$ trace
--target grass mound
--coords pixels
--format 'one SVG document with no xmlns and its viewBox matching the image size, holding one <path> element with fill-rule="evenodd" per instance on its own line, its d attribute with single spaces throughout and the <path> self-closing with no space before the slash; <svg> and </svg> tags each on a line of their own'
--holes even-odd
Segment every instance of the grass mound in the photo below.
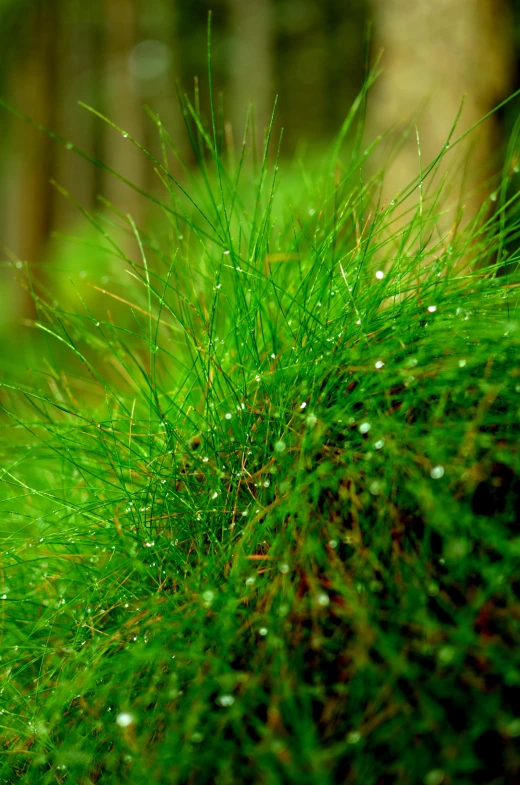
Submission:
<svg viewBox="0 0 520 785">
<path fill-rule="evenodd" d="M 341 137 L 320 169 L 280 175 L 266 154 L 256 171 L 244 153 L 234 168 L 225 168 L 216 123 L 207 131 L 189 103 L 185 113 L 203 176 L 179 191 L 169 174 L 170 141 L 158 120 L 165 160 L 155 163 L 168 193 L 165 201 L 153 196 L 168 231 L 151 236 L 124 216 L 87 216 L 102 238 L 95 253 L 107 259 L 108 280 L 77 281 L 82 309 L 53 303 L 42 285 L 28 279 L 37 307 L 45 357 L 32 379 L 4 380 L 0 391 L 3 414 L 2 650 L 0 783 L 216 783 L 414 785 L 517 783 L 520 777 L 520 601 L 519 314 L 515 275 L 498 276 L 519 224 L 505 177 L 497 212 L 484 211 L 466 230 L 439 232 L 439 194 L 421 178 L 421 202 L 396 222 L 403 200 L 374 209 L 378 182 L 361 178 L 366 153 Z M 89 301 L 87 282 L 102 289 L 118 309 L 118 319 L 99 301 Z"/>
</svg>

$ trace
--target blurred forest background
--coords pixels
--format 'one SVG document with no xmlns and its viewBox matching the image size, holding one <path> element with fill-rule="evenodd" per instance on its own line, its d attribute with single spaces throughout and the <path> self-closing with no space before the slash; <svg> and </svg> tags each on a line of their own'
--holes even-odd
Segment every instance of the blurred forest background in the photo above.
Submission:
<svg viewBox="0 0 520 785">
<path fill-rule="evenodd" d="M 207 107 L 206 29 L 208 9 L 213 11 L 214 78 L 235 143 L 241 143 L 248 104 L 254 100 L 259 135 L 268 122 L 275 96 L 279 96 L 276 128 L 284 127 L 283 156 L 318 155 L 339 128 L 366 75 L 366 31 L 371 30 L 371 58 L 382 48 L 382 75 L 373 90 L 366 117 L 366 134 L 369 139 L 393 126 L 398 135 L 413 121 L 420 130 L 423 160 L 431 160 L 442 147 L 465 93 L 467 97 L 459 127 L 462 132 L 518 87 L 520 0 L 171 0 L 0 0 L 0 97 L 150 191 L 158 185 L 151 165 L 132 145 L 122 143 L 122 136 L 77 104 L 80 99 L 106 115 L 154 152 L 158 152 L 157 130 L 142 109 L 148 104 L 159 116 L 189 163 L 191 159 L 175 88 L 178 81 L 183 92 L 193 95 L 194 77 L 199 76 L 202 108 Z M 78 221 L 78 209 L 48 183 L 53 177 L 87 209 L 94 209 L 99 192 L 140 221 L 140 198 L 92 165 L 3 110 L 0 115 L 0 244 L 4 261 L 0 270 L 0 340 L 5 346 L 30 306 L 15 280 L 11 263 L 21 260 L 44 265 L 51 231 L 73 231 Z M 519 109 L 516 101 L 481 127 L 472 162 L 470 186 L 485 182 L 501 168 L 507 138 Z M 388 172 L 385 192 L 390 198 L 418 172 L 417 142 L 413 131 Z"/>
</svg>

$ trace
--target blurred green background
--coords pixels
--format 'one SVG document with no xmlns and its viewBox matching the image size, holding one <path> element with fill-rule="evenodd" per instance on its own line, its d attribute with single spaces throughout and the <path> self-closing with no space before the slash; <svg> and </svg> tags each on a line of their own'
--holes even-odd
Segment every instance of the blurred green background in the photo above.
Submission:
<svg viewBox="0 0 520 785">
<path fill-rule="evenodd" d="M 144 189 L 153 190 L 159 186 L 152 164 L 118 133 L 76 103 L 83 100 L 137 138 L 148 149 L 159 154 L 157 130 L 142 108 L 146 105 L 158 113 L 188 164 L 194 164 L 177 99 L 177 88 L 193 97 L 195 76 L 199 78 L 202 113 L 208 115 L 206 36 L 208 10 L 213 12 L 214 79 L 225 121 L 228 144 L 240 145 L 249 101 L 254 102 L 258 142 L 268 122 L 276 94 L 279 98 L 276 129 L 284 128 L 282 154 L 307 159 L 318 156 L 340 125 L 364 80 L 368 61 L 382 50 L 382 73 L 367 107 L 366 132 L 370 138 L 392 127 L 399 133 L 412 121 L 419 127 L 423 157 L 430 160 L 442 146 L 465 93 L 466 97 L 459 130 L 467 128 L 518 87 L 520 0 L 311 0 L 0 0 L 0 95 L 17 108 L 117 170 Z M 3 110 L 0 114 L 0 238 L 3 262 L 0 271 L 0 361 L 18 353 L 23 322 L 33 314 L 31 299 L 15 279 L 26 260 L 43 279 L 48 259 L 61 260 L 65 276 L 86 277 L 85 266 L 97 264 L 101 282 L 105 260 L 82 247 L 50 240 L 53 232 L 79 233 L 85 224 L 76 207 L 48 182 L 53 178 L 88 210 L 94 209 L 100 192 L 141 225 L 146 219 L 140 197 L 74 153 Z M 519 109 L 515 101 L 484 125 L 475 144 L 472 174 L 476 186 L 500 170 L 506 141 Z M 390 197 L 418 172 L 416 136 L 412 133 L 388 171 L 386 189 Z M 477 206 L 468 199 L 468 212 Z"/>
</svg>

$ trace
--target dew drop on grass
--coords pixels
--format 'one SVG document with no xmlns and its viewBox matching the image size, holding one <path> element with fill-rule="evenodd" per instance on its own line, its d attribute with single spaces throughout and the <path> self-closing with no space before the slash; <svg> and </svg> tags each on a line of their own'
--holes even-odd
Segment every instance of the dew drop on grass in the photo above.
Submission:
<svg viewBox="0 0 520 785">
<path fill-rule="evenodd" d="M 375 276 L 378 280 L 382 280 L 384 277 L 384 271 L 378 270 L 377 272 L 376 270 Z"/>
<path fill-rule="evenodd" d="M 266 636 L 268 633 L 268 629 L 265 627 L 261 627 L 259 630 L 259 634 L 262 636 Z"/>
<path fill-rule="evenodd" d="M 117 715 L 116 719 L 116 723 L 121 727 L 126 728 L 135 723 L 134 717 L 130 713 L 126 712 L 122 712 Z"/>
<path fill-rule="evenodd" d="M 218 493 L 219 492 L 215 491 L 212 496 L 212 499 L 216 499 L 218 497 Z"/>
<path fill-rule="evenodd" d="M 369 422 L 365 421 L 359 425 L 359 431 L 361 434 L 365 434 L 369 432 L 371 428 L 371 424 Z"/>
<path fill-rule="evenodd" d="M 307 405 L 307 401 L 306 403 L 305 401 L 300 404 L 300 409 L 305 409 Z"/>
<path fill-rule="evenodd" d="M 122 137 L 124 138 L 128 138 L 129 134 L 126 132 L 122 132 Z"/>
<path fill-rule="evenodd" d="M 318 603 L 321 607 L 325 607 L 329 605 L 330 601 L 329 595 L 323 592 L 318 595 L 317 599 Z"/>
<path fill-rule="evenodd" d="M 220 705 L 224 707 L 228 707 L 232 705 L 235 701 L 235 699 L 232 695 L 228 694 L 225 694 L 218 697 L 216 702 Z"/>
<path fill-rule="evenodd" d="M 207 591 L 204 591 L 202 596 L 204 601 L 206 604 L 210 604 L 213 602 L 214 598 L 214 592 L 210 590 L 205 590 Z"/>
<path fill-rule="evenodd" d="M 434 479 L 439 479 L 443 477 L 445 472 L 444 467 L 440 465 L 436 465 L 438 466 L 433 467 L 430 472 L 430 476 Z"/>
<path fill-rule="evenodd" d="M 385 443 L 385 439 L 381 439 L 373 443 L 375 444 L 373 445 L 376 450 L 378 450 L 382 449 Z"/>
<path fill-rule="evenodd" d="M 289 565 L 285 563 L 284 563 L 279 566 L 279 571 L 283 574 L 287 574 L 289 571 Z"/>
<path fill-rule="evenodd" d="M 445 778 L 445 772 L 441 769 L 433 769 L 426 774 L 423 781 L 425 785 L 441 785 Z"/>
<path fill-rule="evenodd" d="M 383 366 L 384 368 L 384 362 L 380 360 L 375 363 L 375 368 L 377 369 L 381 369 Z"/>
<path fill-rule="evenodd" d="M 426 309 L 431 313 L 435 313 L 437 310 L 437 306 L 435 305 L 431 305 Z"/>
<path fill-rule="evenodd" d="M 228 413 L 225 414 L 225 418 L 226 420 L 230 420 L 232 418 L 232 414 L 228 412 Z"/>
<path fill-rule="evenodd" d="M 336 548 L 338 544 L 337 540 L 333 539 L 331 539 L 328 543 L 329 547 L 333 549 L 335 549 Z"/>
<path fill-rule="evenodd" d="M 359 731 L 352 731 L 348 733 L 347 738 L 347 743 L 351 744 L 353 745 L 358 743 L 361 739 L 361 735 Z"/>
<path fill-rule="evenodd" d="M 515 718 L 505 727 L 505 731 L 508 736 L 512 738 L 516 738 L 520 736 L 520 718 Z"/>
<path fill-rule="evenodd" d="M 314 413 L 309 413 L 309 414 L 306 418 L 305 422 L 308 427 L 312 428 L 316 425 L 317 419 L 316 415 L 312 414 Z"/>
<path fill-rule="evenodd" d="M 369 485 L 369 490 L 371 494 L 376 496 L 380 494 L 381 492 L 381 486 L 380 482 L 376 481 L 374 481 Z"/>
<path fill-rule="evenodd" d="M 247 586 L 251 586 L 254 585 L 255 581 L 255 577 L 254 576 L 250 576 L 246 579 L 245 583 Z"/>
<path fill-rule="evenodd" d="M 443 646 L 439 651 L 438 655 L 438 659 L 444 664 L 449 664 L 454 658 L 456 654 L 455 648 L 451 646 Z"/>
<path fill-rule="evenodd" d="M 466 360 L 464 359 L 460 359 L 458 363 L 459 367 L 462 368 L 466 366 Z"/>
<path fill-rule="evenodd" d="M 274 448 L 276 452 L 280 453 L 284 452 L 286 448 L 286 443 L 281 440 L 280 440 L 275 443 Z"/>
</svg>

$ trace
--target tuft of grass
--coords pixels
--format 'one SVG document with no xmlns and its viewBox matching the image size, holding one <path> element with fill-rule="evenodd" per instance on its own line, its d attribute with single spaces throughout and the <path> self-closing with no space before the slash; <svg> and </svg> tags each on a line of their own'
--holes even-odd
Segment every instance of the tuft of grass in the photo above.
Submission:
<svg viewBox="0 0 520 785">
<path fill-rule="evenodd" d="M 245 142 L 235 159 L 223 144 L 220 118 L 212 111 L 208 127 L 187 97 L 182 97 L 185 119 L 200 171 L 178 183 L 169 172 L 175 144 L 154 114 L 164 158 L 152 161 L 164 194 L 143 194 L 159 212 L 146 228 L 105 202 L 103 212 L 89 215 L 89 253 L 107 261 L 82 279 L 71 263 L 72 287 L 54 302 L 53 275 L 63 284 L 65 251 L 59 269 L 49 267 L 46 285 L 22 268 L 22 281 L 35 299 L 42 357 L 39 367 L 2 381 L 2 481 L 0 782 L 201 785 L 207 783 L 426 785 L 517 782 L 520 772 L 520 594 L 519 322 L 516 237 L 520 228 L 512 165 L 505 168 L 498 204 L 487 201 L 474 221 L 441 233 L 442 190 L 428 184 L 447 148 L 410 188 L 420 187 L 420 201 L 411 208 L 405 194 L 388 205 L 378 201 L 380 174 L 368 180 L 353 111 L 324 161 L 282 166 L 269 130 L 263 155 L 255 164 Z M 123 144 L 139 144 L 120 129 Z"/>
</svg>

